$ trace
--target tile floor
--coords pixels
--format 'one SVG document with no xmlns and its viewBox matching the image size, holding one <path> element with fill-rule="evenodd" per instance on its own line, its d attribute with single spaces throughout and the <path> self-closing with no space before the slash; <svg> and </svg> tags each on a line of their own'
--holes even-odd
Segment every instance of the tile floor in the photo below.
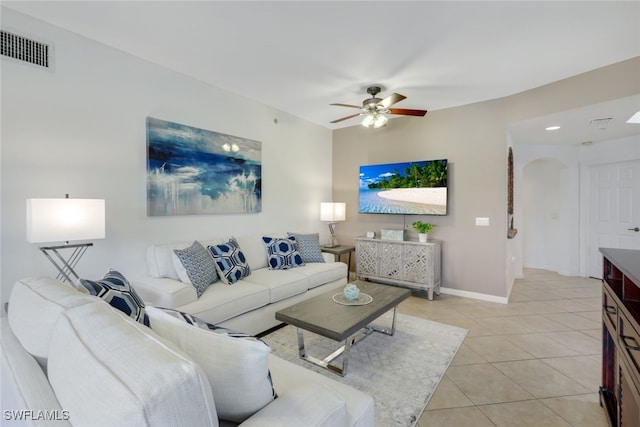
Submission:
<svg viewBox="0 0 640 427">
<path fill-rule="evenodd" d="M 468 334 L 419 421 L 416 427 L 549 426 L 566 426 L 585 427 L 608 426 L 603 409 L 599 406 L 598 393 L 601 377 L 601 281 L 593 279 L 568 277 L 547 271 L 526 269 L 524 279 L 516 281 L 507 305 L 442 294 L 433 303 L 418 297 L 412 297 L 401 304 L 399 312 L 469 329 Z"/>
</svg>

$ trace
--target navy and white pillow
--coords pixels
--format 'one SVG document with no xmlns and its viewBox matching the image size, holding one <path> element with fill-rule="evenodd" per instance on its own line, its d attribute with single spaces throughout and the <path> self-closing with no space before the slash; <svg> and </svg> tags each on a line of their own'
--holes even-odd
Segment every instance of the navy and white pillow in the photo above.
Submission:
<svg viewBox="0 0 640 427">
<path fill-rule="evenodd" d="M 145 309 L 145 305 L 143 301 L 133 288 L 128 281 L 120 272 L 113 270 L 109 270 L 101 280 L 96 281 L 84 279 L 80 279 L 80 283 L 90 294 L 101 298 L 115 308 L 125 313 L 130 317 L 143 324 L 149 327 L 149 319 Z"/>
<path fill-rule="evenodd" d="M 194 241 L 192 245 L 184 249 L 174 249 L 174 265 L 181 281 L 193 285 L 196 289 L 199 298 L 209 285 L 217 282 L 218 276 L 215 262 L 210 252 L 205 249 L 198 241 Z"/>
<path fill-rule="evenodd" d="M 296 248 L 295 243 L 296 241 L 295 237 L 282 238 L 262 237 L 262 238 L 267 250 L 269 269 L 276 270 L 286 269 L 298 267 L 305 265 L 305 264 Z"/>
<path fill-rule="evenodd" d="M 321 252 L 318 233 L 308 234 L 304 234 L 288 232 L 288 236 L 294 237 L 296 247 L 304 263 L 316 263 L 325 262 Z"/>
<path fill-rule="evenodd" d="M 207 246 L 213 257 L 220 279 L 225 283 L 230 285 L 235 283 L 239 280 L 250 275 L 251 273 L 250 267 L 244 254 L 241 250 L 236 240 L 232 237 L 227 243 Z"/>
</svg>

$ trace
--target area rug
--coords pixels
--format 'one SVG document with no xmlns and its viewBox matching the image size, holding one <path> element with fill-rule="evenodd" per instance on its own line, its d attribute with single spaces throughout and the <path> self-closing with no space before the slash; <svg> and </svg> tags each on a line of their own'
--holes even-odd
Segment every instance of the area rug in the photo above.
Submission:
<svg viewBox="0 0 640 427">
<path fill-rule="evenodd" d="M 274 354 L 280 357 L 333 379 L 345 383 L 374 397 L 376 413 L 376 425 L 383 427 L 410 427 L 415 425 L 463 341 L 468 330 L 406 315 L 398 314 L 396 322 L 396 331 L 394 337 L 375 332 L 351 347 L 347 374 L 344 378 L 298 358 L 296 327 L 287 326 L 261 338 L 270 345 Z M 334 341 L 305 331 L 305 347 L 309 355 L 323 358 L 338 348 L 340 344 Z M 389 327 L 391 323 L 391 313 L 387 313 L 374 323 Z M 341 365 L 340 358 L 333 362 Z"/>
</svg>

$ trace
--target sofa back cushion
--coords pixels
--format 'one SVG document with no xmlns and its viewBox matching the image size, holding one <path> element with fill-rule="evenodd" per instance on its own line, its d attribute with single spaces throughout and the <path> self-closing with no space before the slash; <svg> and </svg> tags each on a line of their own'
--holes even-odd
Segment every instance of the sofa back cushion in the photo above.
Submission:
<svg viewBox="0 0 640 427">
<path fill-rule="evenodd" d="M 48 375 L 61 407 L 69 412 L 73 425 L 111 426 L 130 427 L 170 425 L 219 426 L 210 387 L 202 369 L 174 345 L 161 338 L 147 327 L 137 322 L 105 303 L 98 303 L 70 309 L 61 315 L 54 329 L 48 363 Z"/>
<path fill-rule="evenodd" d="M 77 306 L 100 301 L 97 297 L 82 293 L 71 286 L 49 277 L 32 277 L 19 280 L 13 286 L 9 301 L 8 319 L 11 330 L 25 350 L 33 356 L 43 368 L 45 368 L 53 329 L 60 315 L 66 310 Z"/>
<path fill-rule="evenodd" d="M 164 244 L 152 245 L 147 248 L 146 257 L 148 274 L 152 277 L 161 278 L 170 278 L 176 280 L 181 280 L 174 264 L 174 249 L 182 250 L 187 248 L 192 245 L 193 240 L 189 241 Z M 226 239 L 218 238 L 220 239 L 202 240 L 198 240 L 205 248 L 209 245 L 223 243 Z"/>
</svg>

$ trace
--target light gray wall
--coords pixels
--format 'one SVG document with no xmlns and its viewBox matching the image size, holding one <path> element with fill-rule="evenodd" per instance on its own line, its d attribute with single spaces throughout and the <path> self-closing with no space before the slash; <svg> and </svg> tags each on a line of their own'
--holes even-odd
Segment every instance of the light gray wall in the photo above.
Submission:
<svg viewBox="0 0 640 427">
<path fill-rule="evenodd" d="M 507 222 L 506 204 L 508 127 L 509 123 L 640 93 L 640 58 L 629 60 L 508 97 L 461 107 L 430 112 L 423 118 L 401 118 L 392 120 L 385 129 L 372 130 L 357 126 L 334 131 L 333 170 L 333 200 L 347 202 L 347 222 L 339 224 L 337 235 L 344 243 L 352 243 L 354 238 L 369 230 L 378 231 L 382 228 L 397 228 L 409 225 L 416 218 L 391 215 L 366 215 L 357 213 L 358 169 L 360 165 L 400 161 L 446 158 L 450 160 L 449 183 L 449 215 L 445 217 L 424 217 L 440 226 L 429 236 L 443 241 L 443 286 L 451 289 L 505 298 L 516 275 L 516 265 L 521 262 L 521 233 L 511 242 L 506 238 Z M 475 217 L 490 217 L 490 227 L 475 227 Z M 515 214 L 515 228 L 522 228 L 522 218 Z M 516 191 L 515 202 L 520 197 Z"/>
<path fill-rule="evenodd" d="M 83 277 L 98 278 L 110 267 L 118 269 L 131 279 L 145 274 L 145 248 L 151 244 L 211 237 L 279 231 L 320 231 L 324 240 L 328 234 L 326 225 L 319 221 L 319 202 L 331 199 L 332 134 L 330 130 L 163 68 L 52 26 L 3 8 L 1 28 L 53 44 L 54 65 L 52 71 L 1 58 L 2 121 L 1 140 L 1 262 L 2 302 L 6 301 L 15 279 L 35 275 L 55 275 L 55 270 L 36 246 L 26 242 L 25 199 L 37 197 L 63 197 L 66 192 L 76 198 L 104 198 L 106 202 L 106 240 L 96 240 L 76 269 Z M 146 217 L 146 137 L 145 120 L 148 116 L 262 141 L 263 191 L 262 213 L 250 215 L 216 215 L 161 217 Z"/>
</svg>

